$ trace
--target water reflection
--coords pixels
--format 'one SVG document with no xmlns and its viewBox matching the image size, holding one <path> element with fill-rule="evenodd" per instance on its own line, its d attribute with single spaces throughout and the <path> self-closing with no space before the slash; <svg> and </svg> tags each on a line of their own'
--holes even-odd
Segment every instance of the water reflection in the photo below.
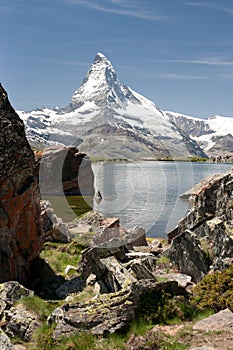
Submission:
<svg viewBox="0 0 233 350">
<path fill-rule="evenodd" d="M 103 162 L 93 163 L 92 165 L 95 176 L 95 189 L 100 191 L 102 195 L 102 200 L 94 203 L 94 209 L 105 216 L 115 216 L 120 218 L 122 225 L 129 228 L 138 225 L 145 227 L 148 236 L 157 237 L 162 237 L 177 224 L 178 220 L 184 216 L 188 208 L 188 202 L 178 198 L 181 194 L 205 177 L 211 174 L 218 173 L 223 173 L 231 168 L 230 164 L 195 163 L 185 162 L 143 161 L 145 162 Z"/>
</svg>

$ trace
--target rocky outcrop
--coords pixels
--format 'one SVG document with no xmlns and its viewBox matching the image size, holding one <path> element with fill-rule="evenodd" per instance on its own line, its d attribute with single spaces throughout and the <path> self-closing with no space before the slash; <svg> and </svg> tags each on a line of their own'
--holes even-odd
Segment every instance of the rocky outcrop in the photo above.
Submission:
<svg viewBox="0 0 233 350">
<path fill-rule="evenodd" d="M 63 336 L 69 336 L 75 332 L 80 331 L 86 331 L 98 335 L 106 336 L 117 331 L 122 331 L 127 329 L 136 316 L 143 312 L 142 303 L 142 299 L 148 295 L 152 296 L 154 291 L 155 294 L 163 291 L 163 293 L 169 292 L 172 295 L 178 295 L 184 293 L 184 290 L 178 286 L 177 282 L 165 282 L 161 283 L 147 280 L 132 284 L 130 288 L 123 289 L 115 293 L 102 295 L 98 298 L 85 303 L 80 303 L 66 304 L 60 308 L 55 309 L 53 313 L 49 317 L 48 321 L 52 323 L 56 322 L 56 327 L 54 333 L 54 338 L 57 339 Z M 152 300 L 152 304 L 154 304 L 153 297 Z"/>
<path fill-rule="evenodd" d="M 40 190 L 42 195 L 78 195 L 94 197 L 94 176 L 89 158 L 84 153 L 80 153 L 76 147 L 61 147 L 59 148 L 48 148 L 44 150 L 43 154 L 37 156 L 37 165 L 35 169 L 35 173 L 39 179 Z"/>
<path fill-rule="evenodd" d="M 0 84 L 0 136 L 1 140 L 0 145 L 0 282 L 11 280 L 17 280 L 23 282 L 27 279 L 32 262 L 39 254 L 42 248 L 39 193 L 37 183 L 34 178 L 33 174 L 34 156 L 25 136 L 24 125 L 10 104 L 6 92 Z"/>
<path fill-rule="evenodd" d="M 193 188 L 190 192 L 191 195 L 190 200 L 192 208 L 186 217 L 182 219 L 176 229 L 169 233 L 168 237 L 171 242 L 171 247 L 168 253 L 172 263 L 180 271 L 193 277 L 194 282 L 198 281 L 211 269 L 216 269 L 220 270 L 228 266 L 233 260 L 233 241 L 232 237 L 233 223 L 233 168 L 230 172 L 210 177 L 203 181 L 198 185 Z"/>
</svg>

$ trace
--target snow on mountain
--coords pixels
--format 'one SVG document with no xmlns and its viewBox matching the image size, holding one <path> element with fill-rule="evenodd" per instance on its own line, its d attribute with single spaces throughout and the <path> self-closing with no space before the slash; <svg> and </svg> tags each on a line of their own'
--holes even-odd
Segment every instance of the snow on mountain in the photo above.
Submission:
<svg viewBox="0 0 233 350">
<path fill-rule="evenodd" d="M 233 154 L 233 117 L 225 117 L 217 115 L 210 117 L 207 119 L 201 119 L 177 113 L 171 112 L 165 112 L 172 122 L 179 128 L 185 132 L 188 133 L 191 138 L 196 141 L 205 152 L 210 156 L 226 155 Z"/>
<path fill-rule="evenodd" d="M 168 157 L 185 157 L 193 155 L 206 156 L 199 146 L 182 130 L 173 123 L 167 114 L 158 109 L 154 103 L 120 82 L 111 63 L 102 53 L 98 53 L 95 57 L 94 61 L 80 87 L 74 92 L 69 105 L 63 108 L 37 110 L 29 112 L 19 112 L 20 116 L 24 121 L 28 138 L 31 143 L 60 143 L 67 145 L 73 144 L 78 146 L 80 150 L 86 152 L 92 156 L 100 158 L 127 158 L 134 159 Z"/>
</svg>

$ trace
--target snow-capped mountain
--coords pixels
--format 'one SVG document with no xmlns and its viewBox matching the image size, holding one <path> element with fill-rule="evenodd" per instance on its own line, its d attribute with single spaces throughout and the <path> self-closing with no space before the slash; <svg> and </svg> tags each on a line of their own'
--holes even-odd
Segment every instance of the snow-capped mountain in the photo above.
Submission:
<svg viewBox="0 0 233 350">
<path fill-rule="evenodd" d="M 167 114 L 158 109 L 154 103 L 120 82 L 111 63 L 102 53 L 98 53 L 95 58 L 81 86 L 74 92 L 70 104 L 62 109 L 56 108 L 52 110 L 46 109 L 27 112 L 17 111 L 24 121 L 29 142 L 35 146 L 54 143 L 68 145 L 73 144 L 78 146 L 80 150 L 86 152 L 91 156 L 101 158 L 121 158 L 134 159 L 168 157 L 186 157 L 194 155 L 205 156 L 205 154 L 194 140 L 193 140 L 171 120 Z"/>
<path fill-rule="evenodd" d="M 188 116 L 182 114 L 171 112 L 165 112 L 172 122 L 179 128 L 188 134 L 192 139 L 196 141 L 203 150 L 210 156 L 225 156 L 233 154 L 233 117 L 213 116 L 206 119 L 199 119 L 194 117 Z"/>
</svg>

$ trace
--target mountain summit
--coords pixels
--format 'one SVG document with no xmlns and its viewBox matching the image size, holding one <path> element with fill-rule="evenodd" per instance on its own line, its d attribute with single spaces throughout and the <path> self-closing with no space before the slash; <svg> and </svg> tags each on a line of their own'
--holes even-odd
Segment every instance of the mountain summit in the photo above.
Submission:
<svg viewBox="0 0 233 350">
<path fill-rule="evenodd" d="M 174 124 L 165 113 L 158 109 L 154 103 L 120 82 L 110 61 L 101 53 L 97 53 L 93 63 L 89 69 L 86 76 L 81 85 L 74 93 L 68 106 L 62 109 L 51 110 L 47 109 L 33 111 L 29 113 L 21 112 L 21 116 L 24 120 L 29 137 L 38 143 L 46 139 L 49 143 L 61 143 L 66 145 L 73 144 L 79 147 L 80 151 L 86 152 L 93 157 L 104 158 L 151 159 L 165 157 L 186 157 L 194 155 L 205 156 L 199 146 Z"/>
<path fill-rule="evenodd" d="M 80 105 L 83 101 L 84 96 L 86 101 L 94 101 L 97 106 L 100 106 L 104 103 L 108 104 L 115 107 L 124 107 L 129 99 L 135 102 L 139 102 L 133 95 L 127 86 L 121 84 L 118 79 L 115 71 L 110 61 L 102 53 L 98 53 L 95 57 L 94 61 L 89 70 L 83 82 L 79 88 L 74 93 L 71 100 L 74 108 Z"/>
</svg>

